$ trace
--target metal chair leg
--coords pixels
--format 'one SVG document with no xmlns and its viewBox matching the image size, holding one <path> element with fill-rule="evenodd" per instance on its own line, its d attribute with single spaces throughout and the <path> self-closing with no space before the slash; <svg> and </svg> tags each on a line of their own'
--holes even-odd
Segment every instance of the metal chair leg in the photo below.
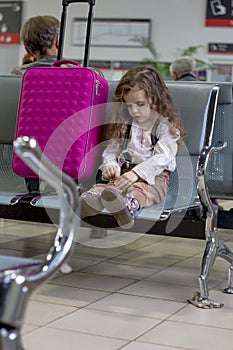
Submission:
<svg viewBox="0 0 233 350">
<path fill-rule="evenodd" d="M 0 349 L 7 350 L 24 350 L 24 349 L 21 342 L 20 331 L 16 329 L 7 329 L 4 325 L 0 325 Z"/>
<path fill-rule="evenodd" d="M 205 251 L 202 259 L 201 272 L 199 279 L 200 292 L 195 292 L 193 298 L 188 300 L 191 304 L 200 308 L 208 309 L 213 308 L 219 308 L 223 307 L 223 303 L 216 302 L 213 300 L 209 298 L 208 278 L 212 267 L 214 263 L 217 256 L 218 256 L 219 244 L 217 236 L 213 235 L 212 236 L 212 237 L 207 240 Z"/>
</svg>

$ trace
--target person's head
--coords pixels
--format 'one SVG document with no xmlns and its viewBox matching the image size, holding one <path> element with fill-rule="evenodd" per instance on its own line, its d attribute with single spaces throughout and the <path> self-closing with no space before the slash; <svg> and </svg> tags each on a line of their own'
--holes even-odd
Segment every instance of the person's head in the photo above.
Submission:
<svg viewBox="0 0 233 350">
<path fill-rule="evenodd" d="M 132 106 L 128 104 L 129 100 L 135 99 L 136 102 L 138 96 L 142 101 L 141 104 L 139 99 L 138 107 L 142 109 L 143 112 L 145 108 L 150 108 L 151 111 L 155 111 L 161 114 L 169 114 L 169 112 L 173 106 L 172 98 L 159 72 L 152 66 L 148 65 L 138 66 L 132 68 L 126 72 L 119 82 L 118 86 L 116 88 L 113 98 L 114 102 L 123 102 L 129 113 L 128 114 L 132 117 L 133 112 L 131 110 Z"/>
<path fill-rule="evenodd" d="M 190 56 L 181 56 L 172 62 L 169 68 L 170 69 L 170 73 L 173 79 L 175 80 L 179 80 L 179 79 L 182 75 L 190 73 L 194 75 L 196 75 L 196 62 L 194 58 Z"/>
<path fill-rule="evenodd" d="M 168 91 L 159 73 L 156 69 L 148 65 L 143 66 L 138 66 L 134 67 L 127 71 L 120 81 L 116 89 L 113 97 L 115 102 L 124 102 L 126 115 L 129 117 L 136 118 L 139 123 L 141 118 L 143 120 L 151 117 L 150 114 L 154 115 L 153 111 L 158 111 L 160 114 L 165 107 L 164 104 L 170 103 L 170 96 L 167 95 Z"/>
<path fill-rule="evenodd" d="M 162 78 L 157 70 L 153 66 L 147 65 L 142 66 L 137 66 L 132 68 L 126 72 L 119 82 L 115 90 L 113 97 L 113 101 L 119 103 L 115 103 L 113 113 L 113 122 L 119 125 L 120 124 L 131 123 L 134 118 L 138 124 L 142 123 L 143 124 L 147 121 L 155 121 L 157 115 L 164 117 L 175 126 L 179 117 L 178 112 L 173 103 L 172 98 Z"/>
<path fill-rule="evenodd" d="M 26 51 L 37 60 L 45 56 L 56 55 L 58 46 L 59 38 L 59 33 L 60 23 L 58 19 L 52 16 L 45 15 L 43 16 L 38 16 L 32 17 L 25 22 L 20 33 L 22 41 Z"/>
</svg>

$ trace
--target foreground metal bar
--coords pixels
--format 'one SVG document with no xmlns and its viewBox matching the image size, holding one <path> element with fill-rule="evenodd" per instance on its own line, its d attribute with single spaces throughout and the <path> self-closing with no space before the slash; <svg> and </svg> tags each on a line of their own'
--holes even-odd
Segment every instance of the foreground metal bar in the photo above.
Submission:
<svg viewBox="0 0 233 350">
<path fill-rule="evenodd" d="M 8 267 L 9 257 L 0 256 L 1 260 L 0 281 L 0 350 L 23 350 L 20 334 L 20 332 L 26 307 L 32 292 L 44 282 L 48 280 L 62 265 L 69 255 L 73 246 L 79 225 L 78 204 L 78 192 L 74 181 L 68 176 L 64 174 L 57 168 L 46 158 L 44 157 L 35 140 L 27 137 L 23 137 L 16 140 L 14 144 L 17 154 L 45 181 L 57 191 L 61 206 L 59 224 L 54 241 L 48 252 L 43 260 L 38 260 L 23 258 L 16 260 L 15 265 Z"/>
</svg>

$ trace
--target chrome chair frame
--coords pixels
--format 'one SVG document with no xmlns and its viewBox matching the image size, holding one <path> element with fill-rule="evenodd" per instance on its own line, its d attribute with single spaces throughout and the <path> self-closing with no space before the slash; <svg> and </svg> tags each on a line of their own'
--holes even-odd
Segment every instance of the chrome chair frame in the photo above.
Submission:
<svg viewBox="0 0 233 350">
<path fill-rule="evenodd" d="M 198 181 L 198 191 L 202 204 L 205 209 L 206 217 L 205 236 L 206 234 L 206 247 L 202 258 L 201 269 L 199 280 L 200 292 L 195 292 L 193 298 L 188 301 L 199 308 L 221 308 L 224 304 L 213 300 L 209 297 L 208 278 L 212 267 L 217 257 L 221 257 L 230 263 L 230 266 L 228 272 L 228 286 L 224 289 L 224 293 L 233 294 L 233 277 L 232 273 L 233 267 L 233 253 L 229 247 L 223 242 L 219 240 L 217 226 L 218 206 L 212 202 L 208 192 L 207 175 L 208 164 L 213 153 L 223 151 L 227 146 L 227 142 L 221 147 L 216 147 L 208 146 L 204 147 L 200 155 L 197 173 Z"/>
</svg>

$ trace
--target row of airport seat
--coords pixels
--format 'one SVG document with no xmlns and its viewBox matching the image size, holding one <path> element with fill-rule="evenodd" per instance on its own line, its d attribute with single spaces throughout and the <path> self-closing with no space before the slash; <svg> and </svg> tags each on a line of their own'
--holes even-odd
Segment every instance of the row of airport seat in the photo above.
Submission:
<svg viewBox="0 0 233 350">
<path fill-rule="evenodd" d="M 143 209 L 137 218 L 133 231 L 149 234 L 162 234 L 168 236 L 180 236 L 188 238 L 199 238 L 205 240 L 203 244 L 204 252 L 200 262 L 201 268 L 199 279 L 200 290 L 189 299 L 190 303 L 201 308 L 215 308 L 222 306 L 221 302 L 214 301 L 209 297 L 208 278 L 216 258 L 221 257 L 229 262 L 228 283 L 225 292 L 233 294 L 233 280 L 232 276 L 233 254 L 229 247 L 218 238 L 219 208 L 211 198 L 232 199 L 233 195 L 232 170 L 233 149 L 232 144 L 233 129 L 232 124 L 232 83 L 180 82 L 165 82 L 181 115 L 186 131 L 185 145 L 181 148 L 177 156 L 177 170 L 172 173 L 167 198 L 162 204 Z M 69 177 L 64 174 L 60 182 L 61 173 L 48 161 L 40 165 L 40 152 L 35 146 L 34 140 L 22 139 L 15 141 L 16 151 L 38 174 L 43 169 L 41 178 L 56 189 L 58 195 L 36 194 L 28 193 L 24 179 L 14 174 L 11 165 L 18 104 L 22 78 L 10 76 L 0 76 L 0 131 L 0 208 L 1 218 L 57 223 L 58 227 L 52 246 L 42 261 L 0 255 L 0 339 L 3 349 L 18 349 L 20 345 L 20 330 L 25 308 L 31 293 L 42 282 L 46 281 L 61 265 L 68 255 L 81 225 L 102 231 L 113 228 L 118 229 L 111 214 L 104 212 L 95 217 L 83 221 L 78 218 L 78 203 L 79 189 Z M 109 82 L 109 103 L 117 82 Z"/>
</svg>

